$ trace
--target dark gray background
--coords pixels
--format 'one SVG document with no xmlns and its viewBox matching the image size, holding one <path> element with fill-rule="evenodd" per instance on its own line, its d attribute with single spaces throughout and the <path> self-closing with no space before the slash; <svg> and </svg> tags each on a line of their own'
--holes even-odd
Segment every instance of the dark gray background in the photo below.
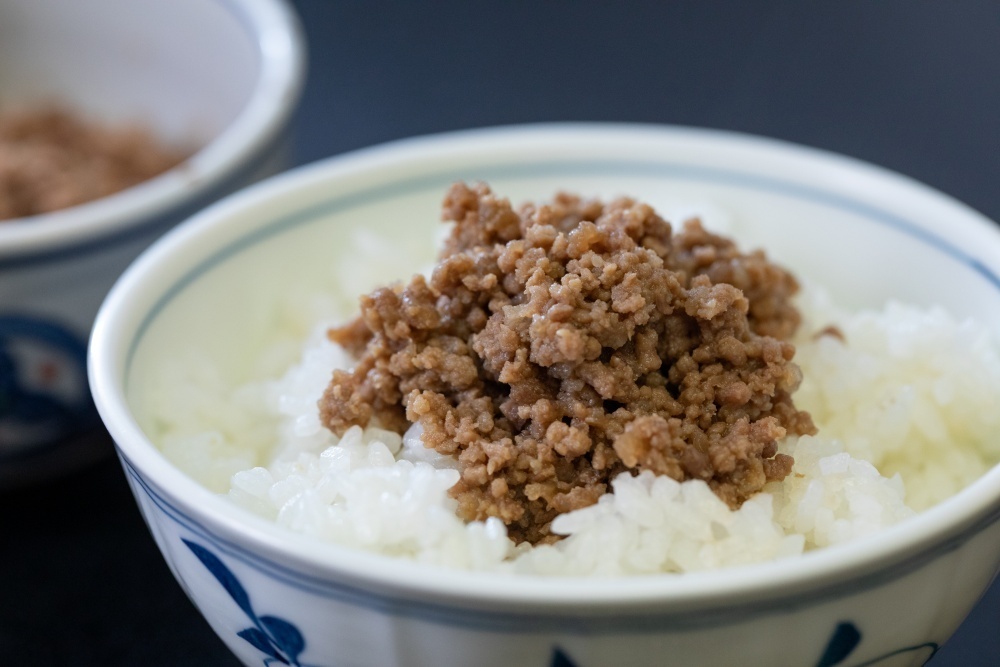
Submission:
<svg viewBox="0 0 1000 667">
<path fill-rule="evenodd" d="M 469 127 L 541 121 L 600 120 L 683 124 L 756 133 L 851 155 L 905 173 L 968 203 L 995 220 L 1000 219 L 1000 188 L 996 187 L 1000 128 L 1000 3 L 994 1 L 768 2 L 760 0 L 622 3 L 582 1 L 464 2 L 351 2 L 300 0 L 296 2 L 309 42 L 310 70 L 302 105 L 295 118 L 295 162 L 303 163 L 396 138 Z M 110 457 L 81 474 L 0 497 L 0 665 L 235 665 L 234 661 L 175 584 L 141 521 L 116 462 Z M 1000 584 L 991 589 L 960 630 L 930 663 L 934 667 L 974 667 L 1000 664 Z"/>
</svg>

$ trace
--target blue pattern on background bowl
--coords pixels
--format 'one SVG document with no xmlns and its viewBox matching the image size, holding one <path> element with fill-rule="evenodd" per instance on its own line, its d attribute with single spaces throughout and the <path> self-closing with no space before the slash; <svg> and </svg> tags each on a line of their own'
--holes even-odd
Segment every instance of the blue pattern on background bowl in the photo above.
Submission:
<svg viewBox="0 0 1000 667">
<path fill-rule="evenodd" d="M 410 140 L 337 158 L 272 179 L 209 208 L 153 246 L 120 280 L 102 307 L 92 341 L 89 373 L 98 410 L 116 441 L 128 480 L 159 547 L 185 590 L 229 648 L 247 665 L 640 665 L 649 664 L 888 665 L 923 664 L 951 634 L 992 579 L 1000 562 L 1000 471 L 996 468 L 955 496 L 914 518 L 866 539 L 778 562 L 694 574 L 583 580 L 502 576 L 451 571 L 319 543 L 251 515 L 194 482 L 164 458 L 142 429 L 153 430 L 147 399 L 159 364 L 176 362 L 192 346 L 217 356 L 222 367 L 237 368 L 258 333 L 247 323 L 271 322 L 287 290 L 303 283 L 333 289 L 337 262 L 350 263 L 352 230 L 363 228 L 382 236 L 389 246 L 428 252 L 440 196 L 453 180 L 485 180 L 513 200 L 548 198 L 557 188 L 604 196 L 631 194 L 668 213 L 672 206 L 704 204 L 723 208 L 779 261 L 829 287 L 835 298 L 851 306 L 877 305 L 890 296 L 926 306 L 940 300 L 959 316 L 975 315 L 1000 332 L 1000 235 L 990 222 L 960 204 L 915 182 L 849 159 L 768 140 L 710 131 L 646 126 L 545 125 L 467 132 Z"/>
<path fill-rule="evenodd" d="M 195 151 L 183 163 L 152 179 L 104 198 L 51 213 L 0 222 L 0 414 L 0 487 L 19 486 L 69 470 L 112 452 L 92 405 L 83 365 L 83 353 L 97 309 L 118 276 L 155 238 L 213 201 L 289 166 L 288 123 L 303 86 L 305 59 L 303 39 L 294 13 L 280 0 L 91 0 L 81 3 L 58 0 L 17 0 L 0 5 L 0 102 L 27 107 L 56 104 L 106 124 L 125 123 L 146 125 L 165 142 Z M 61 350 L 36 346 L 30 360 L 18 353 L 45 332 L 59 331 L 65 343 Z M 57 369 L 45 387 L 28 376 L 41 363 Z M 77 364 L 71 363 L 64 350 L 78 347 Z"/>
<path fill-rule="evenodd" d="M 0 465 L 7 459 L 19 457 L 25 449 L 31 453 L 42 447 L 57 446 L 62 441 L 93 429 L 99 420 L 87 386 L 86 371 L 86 345 L 74 333 L 56 325 L 27 316 L 0 315 L 0 432 L 8 446 L 0 454 Z"/>
</svg>

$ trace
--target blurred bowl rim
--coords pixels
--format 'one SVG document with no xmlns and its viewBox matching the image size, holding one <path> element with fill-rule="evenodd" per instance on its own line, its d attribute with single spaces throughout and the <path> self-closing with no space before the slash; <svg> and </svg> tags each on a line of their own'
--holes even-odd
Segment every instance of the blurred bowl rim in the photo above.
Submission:
<svg viewBox="0 0 1000 667">
<path fill-rule="evenodd" d="M 199 150 L 171 169 L 151 179 L 103 198 L 49 213 L 0 221 L 0 262 L 58 252 L 74 246 L 129 232 L 199 197 L 236 172 L 276 139 L 295 107 L 303 89 L 306 66 L 305 38 L 297 16 L 285 0 L 214 0 L 235 16 L 242 29 L 249 33 L 260 59 L 260 68 L 248 100 L 233 120 Z"/>
<path fill-rule="evenodd" d="M 292 566 L 299 576 L 349 582 L 396 597 L 428 599 L 475 608 L 606 613 L 652 609 L 681 611 L 771 599 L 774 608 L 783 610 L 790 601 L 842 595 L 847 581 L 876 582 L 886 577 L 896 578 L 927 561 L 956 548 L 1000 519 L 1000 465 L 996 465 L 959 493 L 909 519 L 870 536 L 787 559 L 693 573 L 612 577 L 554 577 L 471 572 L 428 565 L 327 543 L 283 529 L 213 493 L 175 467 L 145 435 L 132 416 L 124 392 L 125 354 L 142 323 L 132 304 L 166 294 L 153 282 L 181 254 L 180 249 L 198 247 L 198 239 L 209 237 L 214 253 L 232 244 L 236 235 L 219 244 L 220 228 L 234 223 L 244 211 L 293 198 L 296 193 L 353 176 L 401 167 L 433 153 L 435 158 L 464 153 L 484 144 L 506 156 L 517 149 L 517 141 L 558 136 L 568 144 L 643 139 L 651 134 L 760 151 L 770 159 L 807 161 L 842 175 L 915 196 L 918 204 L 928 203 L 959 216 L 968 235 L 990 238 L 994 250 L 1000 250 L 1000 234 L 986 217 L 943 193 L 901 174 L 843 155 L 774 139 L 729 131 L 678 126 L 619 123 L 546 123 L 469 129 L 398 140 L 328 158 L 270 178 L 219 201 L 190 218 L 153 245 L 123 274 L 102 305 L 92 335 L 88 359 L 91 388 L 100 413 L 113 437 L 124 466 L 148 492 L 164 495 L 218 543 L 280 569 L 286 576 Z M 197 260 L 184 259 L 187 271 Z"/>
</svg>

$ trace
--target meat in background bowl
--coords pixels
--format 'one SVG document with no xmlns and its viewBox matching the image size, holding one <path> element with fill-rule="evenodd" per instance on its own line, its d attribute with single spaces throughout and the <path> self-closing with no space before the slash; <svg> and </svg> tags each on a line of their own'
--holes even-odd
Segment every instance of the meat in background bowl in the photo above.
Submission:
<svg viewBox="0 0 1000 667">
<path fill-rule="evenodd" d="M 139 125 L 147 129 L 166 145 L 191 153 L 181 164 L 148 181 L 106 197 L 58 211 L 0 222 L 0 486 L 18 485 L 77 465 L 107 450 L 85 378 L 85 345 L 97 308 L 116 278 L 153 239 L 212 200 L 287 167 L 287 124 L 300 95 L 304 72 L 304 47 L 296 17 L 282 0 L 193 1 L 98 0 L 82 3 L 65 0 L 6 0 L 0 3 L 0 109 L 61 107 L 84 119 L 107 127 Z"/>
<path fill-rule="evenodd" d="M 466 571 L 399 559 L 331 544 L 286 529 L 240 508 L 182 471 L 153 441 L 193 413 L 225 435 L 239 396 L 217 409 L 196 393 L 173 405 L 162 397 L 186 382 L 223 393 L 280 368 L 317 319 L 349 309 L 354 295 L 421 269 L 433 256 L 440 198 L 454 180 L 484 181 L 515 202 L 548 200 L 558 189 L 607 198 L 628 193 L 667 214 L 681 209 L 724 212 L 746 243 L 763 249 L 794 272 L 824 286 L 838 302 L 853 308 L 877 307 L 891 298 L 926 307 L 941 303 L 958 318 L 973 317 L 1000 332 L 1000 236 L 989 220 L 925 186 L 853 160 L 768 140 L 702 130 L 633 126 L 556 125 L 468 132 L 406 141 L 323 162 L 282 176 L 214 205 L 157 243 L 128 270 L 106 300 L 94 329 L 90 360 L 91 383 L 98 409 L 116 442 L 125 472 L 152 533 L 182 585 L 223 641 L 248 665 L 275 658 L 293 664 L 511 664 L 546 665 L 659 664 L 666 657 L 679 664 L 922 664 L 951 635 L 993 578 L 1000 560 L 1000 473 L 995 466 L 950 498 L 873 535 L 775 561 L 698 572 L 620 577 L 564 577 Z M 364 249 L 374 245 L 395 275 L 366 263 Z M 276 340 L 286 353 L 258 361 Z"/>
</svg>

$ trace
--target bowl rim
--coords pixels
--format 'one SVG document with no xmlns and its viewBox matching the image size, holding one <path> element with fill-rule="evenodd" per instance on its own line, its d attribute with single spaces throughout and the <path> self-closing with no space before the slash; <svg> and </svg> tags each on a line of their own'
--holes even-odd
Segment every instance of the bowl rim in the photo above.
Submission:
<svg viewBox="0 0 1000 667">
<path fill-rule="evenodd" d="M 259 59 L 260 68 L 249 97 L 234 119 L 195 153 L 168 171 L 122 191 L 85 203 L 53 212 L 5 220 L 0 225 L 0 260 L 22 261 L 26 258 L 60 252 L 72 247 L 134 230 L 202 196 L 239 170 L 275 140 L 290 116 L 302 92 L 306 68 L 305 38 L 297 15 L 284 0 L 214 0 L 252 40 Z"/>
<path fill-rule="evenodd" d="M 845 580 L 874 582 L 898 576 L 965 541 L 1000 518 L 1000 466 L 995 466 L 959 493 L 920 514 L 869 537 L 817 550 L 789 559 L 679 575 L 649 575 L 609 578 L 575 577 L 562 578 L 470 572 L 420 564 L 320 542 L 283 529 L 209 491 L 172 465 L 142 432 L 130 413 L 124 393 L 125 352 L 141 323 L 130 307 L 171 258 L 240 214 L 274 200 L 289 200 L 299 191 L 355 173 L 388 169 L 434 151 L 436 155 L 483 144 L 510 147 L 520 141 L 557 136 L 568 142 L 642 140 L 651 135 L 738 146 L 779 159 L 789 158 L 807 161 L 913 195 L 920 204 L 929 202 L 958 216 L 967 229 L 1000 250 L 1000 234 L 987 218 L 951 197 L 903 175 L 846 156 L 770 138 L 702 128 L 620 123 L 548 123 L 463 130 L 400 140 L 330 158 L 286 172 L 217 202 L 165 235 L 133 263 L 110 292 L 97 317 L 90 344 L 89 376 L 97 407 L 115 441 L 130 483 L 166 500 L 190 518 L 219 547 L 268 567 L 272 566 L 325 581 L 345 581 L 391 597 L 431 599 L 470 608 L 529 608 L 540 613 L 566 611 L 597 613 L 655 607 L 684 608 L 731 605 L 738 601 L 772 599 L 779 606 L 804 595 L 843 595 Z"/>
</svg>

